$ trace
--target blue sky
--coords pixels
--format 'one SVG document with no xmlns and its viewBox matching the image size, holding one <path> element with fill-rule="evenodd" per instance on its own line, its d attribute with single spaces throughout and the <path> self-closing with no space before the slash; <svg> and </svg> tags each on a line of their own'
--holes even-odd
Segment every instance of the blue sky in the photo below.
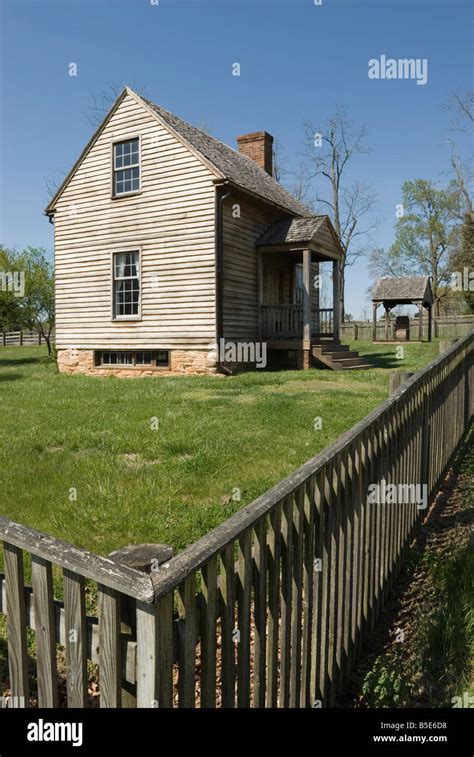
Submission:
<svg viewBox="0 0 474 757">
<path fill-rule="evenodd" d="M 2 0 L 1 5 L 1 128 L 1 242 L 7 246 L 43 246 L 52 251 L 54 230 L 42 212 L 48 200 L 46 179 L 57 181 L 70 168 L 93 131 L 85 116 L 93 98 L 111 83 L 128 84 L 185 119 L 197 124 L 205 120 L 213 135 L 234 147 L 237 134 L 264 129 L 279 139 L 289 170 L 298 162 L 302 148 L 304 123 L 328 114 L 341 103 L 356 125 L 366 125 L 371 152 L 354 163 L 351 176 L 370 184 L 379 196 L 377 214 L 383 221 L 373 234 L 372 245 L 388 246 L 393 239 L 393 227 L 402 181 L 422 177 L 445 182 L 449 151 L 444 141 L 450 117 L 441 107 L 453 93 L 472 89 L 472 7 L 461 0 L 374 0 L 370 2 L 326 0 L 316 7 L 313 0 L 221 0 L 214 2 L 162 0 L 155 6 L 148 0 Z M 368 61 L 383 54 L 395 58 L 427 58 L 428 82 L 422 87 L 412 80 L 369 80 Z M 363 259 L 348 271 L 346 310 L 359 318 L 364 308 L 369 281 Z M 70 62 L 77 63 L 77 78 L 67 75 Z M 241 77 L 232 76 L 232 63 L 241 63 Z"/>
</svg>

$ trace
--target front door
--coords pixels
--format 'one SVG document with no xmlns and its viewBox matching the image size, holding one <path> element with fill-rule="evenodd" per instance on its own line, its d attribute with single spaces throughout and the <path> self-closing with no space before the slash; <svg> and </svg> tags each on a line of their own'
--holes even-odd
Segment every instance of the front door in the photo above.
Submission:
<svg viewBox="0 0 474 757">
<path fill-rule="evenodd" d="M 294 294 L 293 292 L 294 303 L 298 305 L 303 305 L 303 294 L 304 290 L 303 281 L 303 268 L 302 264 L 296 264 L 294 271 Z"/>
<path fill-rule="evenodd" d="M 264 292 L 264 299 L 266 304 L 277 305 L 285 304 L 285 271 L 270 268 L 265 271 Z"/>
</svg>

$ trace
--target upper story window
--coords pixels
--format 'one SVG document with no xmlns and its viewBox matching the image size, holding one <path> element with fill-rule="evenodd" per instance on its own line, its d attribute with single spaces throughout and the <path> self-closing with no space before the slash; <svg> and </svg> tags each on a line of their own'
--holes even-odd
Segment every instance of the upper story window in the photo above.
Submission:
<svg viewBox="0 0 474 757">
<path fill-rule="evenodd" d="M 139 254 L 138 250 L 130 252 L 115 253 L 113 263 L 114 286 L 113 311 L 114 318 L 119 319 L 136 318 L 140 316 L 140 303 Z"/>
<path fill-rule="evenodd" d="M 140 168 L 139 139 L 135 138 L 130 140 L 116 143 L 113 146 L 113 179 L 114 195 L 117 196 L 130 193 L 135 192 L 140 190 Z"/>
</svg>

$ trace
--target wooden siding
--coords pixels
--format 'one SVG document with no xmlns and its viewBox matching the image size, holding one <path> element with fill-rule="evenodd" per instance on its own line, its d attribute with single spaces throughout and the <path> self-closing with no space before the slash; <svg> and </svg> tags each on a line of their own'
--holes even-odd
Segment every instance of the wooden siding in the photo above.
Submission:
<svg viewBox="0 0 474 757">
<path fill-rule="evenodd" d="M 224 338 L 231 340 L 255 340 L 257 336 L 257 261 L 255 244 L 258 239 L 273 222 L 282 218 L 282 211 L 278 211 L 270 206 L 247 198 L 241 193 L 234 190 L 224 203 L 223 216 L 223 319 Z M 240 205 L 240 217 L 234 217 L 233 211 L 236 205 Z"/>
<path fill-rule="evenodd" d="M 59 349 L 74 347 L 80 349 L 107 348 L 204 348 L 215 342 L 215 237 L 214 230 L 215 190 L 212 182 L 213 174 L 132 97 L 126 96 L 77 170 L 57 202 L 55 217 L 56 303 L 57 310 L 56 341 Z M 140 321 L 112 321 L 112 253 L 116 251 L 141 248 L 141 273 L 142 317 Z M 141 142 L 141 194 L 112 200 L 112 142 L 140 134 Z"/>
</svg>

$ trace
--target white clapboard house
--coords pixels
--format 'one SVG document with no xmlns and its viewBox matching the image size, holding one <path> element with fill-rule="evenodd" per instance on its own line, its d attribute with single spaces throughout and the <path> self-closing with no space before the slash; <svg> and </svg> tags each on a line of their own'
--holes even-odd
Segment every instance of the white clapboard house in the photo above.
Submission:
<svg viewBox="0 0 474 757">
<path fill-rule="evenodd" d="M 333 285 L 337 290 L 341 247 L 327 216 L 313 216 L 272 177 L 272 137 L 264 131 L 238 137 L 236 151 L 126 87 L 83 151 L 45 211 L 54 224 L 56 291 L 56 340 L 60 371 L 101 374 L 148 375 L 226 371 L 241 363 L 253 368 L 264 344 L 268 362 L 306 367 L 315 359 L 331 367 L 357 367 L 362 361 L 339 345 L 338 297 L 333 298 L 334 307 L 320 309 L 316 282 L 320 261 L 333 262 Z"/>
</svg>

